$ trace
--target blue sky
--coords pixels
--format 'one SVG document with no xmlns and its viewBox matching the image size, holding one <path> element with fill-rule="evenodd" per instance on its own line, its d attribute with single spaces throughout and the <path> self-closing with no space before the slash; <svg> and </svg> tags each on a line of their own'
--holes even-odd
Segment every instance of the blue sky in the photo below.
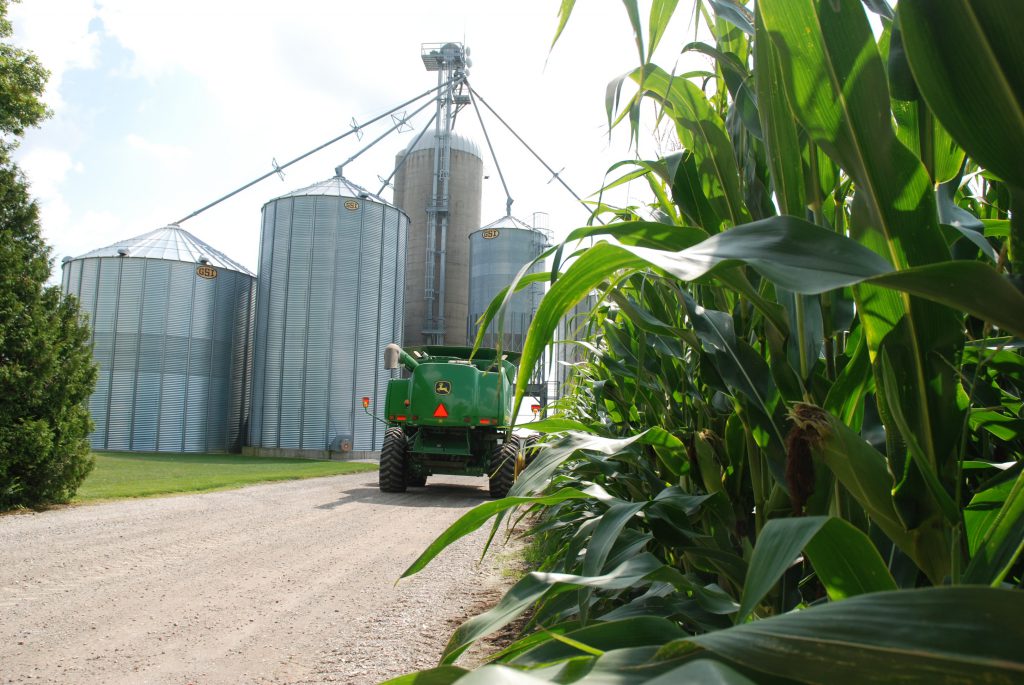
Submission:
<svg viewBox="0 0 1024 685">
<path fill-rule="evenodd" d="M 271 160 L 286 161 L 346 131 L 352 119 L 363 122 L 436 84 L 436 76 L 424 70 L 419 55 L 421 43 L 462 41 L 472 49 L 472 86 L 582 195 L 597 190 L 609 165 L 629 155 L 625 130 L 608 139 L 604 110 L 605 84 L 636 65 L 636 51 L 621 2 L 613 0 L 582 1 L 554 52 L 547 51 L 557 23 L 558 0 L 483 1 L 451 0 L 356 3 L 333 0 L 177 0 L 26 0 L 10 8 L 17 43 L 36 52 L 53 74 L 46 97 L 56 116 L 28 135 L 17 155 L 41 204 L 44 235 L 54 248 L 55 272 L 63 255 L 76 255 L 166 225 L 271 169 Z M 181 225 L 211 245 L 255 270 L 261 205 L 274 197 L 333 175 L 333 168 L 385 130 L 377 127 L 360 142 L 352 136 L 287 170 L 283 181 L 274 177 Z M 583 224 L 587 214 L 488 116 L 484 117 L 515 200 L 512 214 L 528 220 L 534 211 L 546 211 L 557 235 Z M 414 132 L 387 138 L 345 170 L 347 178 L 375 192 L 391 170 L 395 153 L 414 139 Z M 505 198 L 492 163 L 487 159 L 482 224 L 504 215 Z M 689 29 L 679 17 L 662 50 L 665 68 L 671 68 Z M 473 113 L 464 110 L 456 129 L 483 144 Z M 653 143 L 643 141 L 641 153 L 654 155 Z M 625 190 L 644 196 L 643 187 Z"/>
</svg>

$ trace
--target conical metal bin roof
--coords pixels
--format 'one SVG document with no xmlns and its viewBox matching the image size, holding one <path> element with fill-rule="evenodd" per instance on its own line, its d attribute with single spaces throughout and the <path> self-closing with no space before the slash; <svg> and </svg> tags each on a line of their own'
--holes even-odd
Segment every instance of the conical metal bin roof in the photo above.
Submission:
<svg viewBox="0 0 1024 685">
<path fill-rule="evenodd" d="M 392 205 L 377 195 L 339 175 L 299 189 L 298 189 L 277 197 L 275 200 L 291 197 L 308 196 L 332 196 L 349 197 L 365 199 L 382 204 Z"/>
<path fill-rule="evenodd" d="M 536 230 L 535 228 L 524 222 L 510 215 L 507 215 L 484 226 L 482 226 L 480 230 L 497 228 L 512 228 L 530 230 Z"/>
<path fill-rule="evenodd" d="M 81 255 L 74 259 L 81 259 L 97 257 L 130 257 L 201 263 L 242 273 L 251 276 L 256 276 L 241 264 L 176 225 L 169 225 L 149 232 Z"/>
</svg>

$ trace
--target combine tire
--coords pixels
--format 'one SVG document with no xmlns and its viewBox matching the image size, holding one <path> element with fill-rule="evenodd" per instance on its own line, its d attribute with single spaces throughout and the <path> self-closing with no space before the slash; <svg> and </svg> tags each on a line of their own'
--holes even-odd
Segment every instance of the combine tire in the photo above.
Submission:
<svg viewBox="0 0 1024 685">
<path fill-rule="evenodd" d="M 409 475 L 406 480 L 407 486 L 412 487 L 424 487 L 427 480 L 427 476 L 421 475 L 417 476 Z"/>
<path fill-rule="evenodd" d="M 521 474 L 535 459 L 537 455 L 537 450 L 535 446 L 538 440 L 538 435 L 531 435 L 522 440 L 522 458 L 518 461 L 516 477 L 517 481 Z"/>
<path fill-rule="evenodd" d="M 519 441 L 517 437 L 512 437 L 492 451 L 489 467 L 489 493 L 491 497 L 496 499 L 505 497 L 514 483 L 516 471 L 516 462 L 519 450 Z"/>
<path fill-rule="evenodd" d="M 407 441 L 402 428 L 392 427 L 386 430 L 380 458 L 379 477 L 379 488 L 381 492 L 397 493 L 406 491 Z"/>
</svg>

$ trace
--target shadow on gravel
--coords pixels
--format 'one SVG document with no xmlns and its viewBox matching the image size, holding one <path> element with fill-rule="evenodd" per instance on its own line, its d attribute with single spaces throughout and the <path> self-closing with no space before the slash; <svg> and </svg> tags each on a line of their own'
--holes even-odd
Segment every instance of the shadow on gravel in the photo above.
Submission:
<svg viewBox="0 0 1024 685">
<path fill-rule="evenodd" d="M 347 490 L 335 501 L 317 505 L 316 509 L 332 510 L 353 503 L 366 503 L 408 507 L 437 507 L 450 508 L 464 505 L 468 508 L 489 499 L 487 490 L 481 486 L 446 483 L 429 483 L 424 487 L 411 487 L 404 493 L 381 493 L 375 481 L 362 487 Z"/>
</svg>

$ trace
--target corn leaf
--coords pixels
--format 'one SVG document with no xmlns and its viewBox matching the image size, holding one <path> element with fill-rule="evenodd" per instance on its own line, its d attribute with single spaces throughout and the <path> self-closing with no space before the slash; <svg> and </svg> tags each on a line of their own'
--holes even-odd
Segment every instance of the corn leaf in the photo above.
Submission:
<svg viewBox="0 0 1024 685">
<path fill-rule="evenodd" d="M 688 316 L 702 342 L 706 354 L 713 360 L 716 370 L 731 390 L 737 391 L 747 398 L 763 420 L 759 422 L 777 442 L 780 448 L 784 443 L 780 421 L 781 398 L 765 361 L 744 341 L 737 338 L 732 317 L 724 312 L 702 308 L 687 296 L 686 300 Z"/>
<path fill-rule="evenodd" d="M 1005 494 L 1005 499 L 994 517 L 987 525 L 977 544 L 971 562 L 965 572 L 963 580 L 966 583 L 988 583 L 994 585 L 1001 583 L 1024 549 L 1024 473 L 1021 473 Z M 979 493 L 979 497 L 972 501 L 971 506 L 976 506 L 976 502 L 983 493 Z"/>
<path fill-rule="evenodd" d="M 647 502 L 614 503 L 601 517 L 596 529 L 590 539 L 584 557 L 582 572 L 585 575 L 596 575 L 601 572 L 612 548 L 622 530 L 630 521 L 634 517 L 647 506 Z"/>
<path fill-rule="evenodd" d="M 646 61 L 650 61 L 653 54 L 660 42 L 675 11 L 679 0 L 653 0 L 649 17 L 649 32 L 648 39 L 649 43 L 647 51 Z"/>
<path fill-rule="evenodd" d="M 462 685 L 537 685 L 552 682 L 547 678 L 540 675 L 535 675 L 505 666 L 495 665 L 487 665 L 470 672 L 458 681 Z"/>
<path fill-rule="evenodd" d="M 405 675 L 385 681 L 379 685 L 450 685 L 469 673 L 466 669 L 454 666 L 442 666 Z"/>
<path fill-rule="evenodd" d="M 754 48 L 755 67 L 754 74 L 761 124 L 773 186 L 782 213 L 797 216 L 803 216 L 807 203 L 804 181 L 803 166 L 797 124 L 786 98 L 779 58 L 765 29 L 759 5 L 755 5 L 757 38 Z"/>
<path fill-rule="evenodd" d="M 658 655 L 667 659 L 696 645 L 739 664 L 777 676 L 833 685 L 900 682 L 927 685 L 958 682 L 1011 685 L 1024 679 L 1024 663 L 1020 658 L 1020 645 L 1024 643 L 1024 624 L 1018 619 L 1024 611 L 1024 592 L 980 587 L 943 587 L 867 594 L 797 612 L 736 626 L 667 645 Z"/>
<path fill-rule="evenodd" d="M 521 273 L 511 285 L 501 289 L 495 297 L 489 304 L 486 310 L 476 322 L 479 327 L 474 343 L 474 351 L 479 348 L 490 325 L 497 318 L 500 326 L 503 322 L 502 315 L 507 301 L 511 300 L 512 295 L 533 283 L 549 281 L 549 273 L 526 273 L 532 264 L 527 264 L 522 268 Z"/>
<path fill-rule="evenodd" d="M 965 312 L 998 326 L 1006 332 L 1018 336 L 1024 336 L 1024 295 L 990 265 L 971 261 L 953 261 L 933 264 L 890 273 L 869 279 L 870 283 L 899 290 L 930 299 L 960 312 Z"/>
<path fill-rule="evenodd" d="M 713 8 L 717 17 L 728 22 L 748 35 L 754 35 L 753 17 L 750 14 L 750 12 L 733 0 L 709 0 L 709 3 Z"/>
<path fill-rule="evenodd" d="M 605 235 L 613 237 L 622 244 L 668 250 L 682 250 L 697 244 L 709 236 L 707 232 L 699 228 L 646 221 L 631 221 L 600 226 L 591 226 L 574 229 L 565 240 L 565 245 L 588 238 Z M 670 176 L 672 164 L 670 159 L 668 165 Z"/>
<path fill-rule="evenodd" d="M 936 184 L 944 183 L 958 176 L 965 154 L 926 106 L 914 81 L 903 44 L 902 33 L 897 23 L 892 29 L 887 60 L 893 111 L 897 126 L 897 136 L 902 143 L 919 157 Z"/>
<path fill-rule="evenodd" d="M 402 579 L 420 571 L 445 548 L 457 540 L 473 532 L 494 516 L 510 508 L 528 504 L 553 504 L 571 499 L 586 499 L 593 496 L 574 488 L 564 488 L 550 495 L 534 497 L 508 497 L 479 505 L 462 516 L 445 530 L 402 574 Z"/>
<path fill-rule="evenodd" d="M 646 681 L 648 685 L 677 685 L 681 683 L 699 683 L 703 685 L 755 685 L 755 682 L 736 670 L 725 664 L 709 659 L 696 659 L 671 670 L 656 678 Z"/>
<path fill-rule="evenodd" d="M 866 535 L 845 520 L 824 516 L 770 520 L 762 530 L 752 555 L 738 615 L 737 622 L 741 623 L 779 580 L 801 552 L 805 552 L 832 601 L 867 593 L 895 590 L 896 586 L 877 550 Z"/>
<path fill-rule="evenodd" d="M 847 172 L 856 186 L 851 216 L 851 237 L 884 256 L 898 270 L 949 260 L 949 251 L 938 228 L 932 180 L 920 160 L 898 141 L 889 118 L 878 113 L 889 111 L 888 81 L 862 4 L 857 0 L 837 0 L 828 3 L 811 0 L 763 0 L 760 4 L 766 28 L 782 62 L 787 95 L 797 117 L 814 142 Z M 855 288 L 858 309 L 873 359 L 884 346 L 894 361 L 893 391 L 908 425 L 931 462 L 943 473 L 950 473 L 963 424 L 962 413 L 956 402 L 955 356 L 962 341 L 960 317 L 935 303 L 865 284 Z M 918 478 L 910 478 L 895 492 L 899 514 L 914 528 L 918 498 L 929 496 Z M 890 437 L 888 455 L 893 472 L 903 473 L 910 457 L 900 443 L 897 429 L 887 423 Z"/>
<path fill-rule="evenodd" d="M 709 185 L 704 187 L 706 195 L 719 216 L 730 226 L 749 221 L 750 217 L 744 204 L 739 182 L 739 173 L 731 142 L 722 119 L 711 106 L 703 92 L 687 79 L 675 78 L 655 65 L 646 65 L 631 74 L 631 78 L 643 89 L 639 95 L 652 97 L 663 105 L 667 113 L 675 123 L 684 147 L 693 151 L 698 169 Z M 704 226 L 710 232 L 717 230 L 709 226 Z"/>
<path fill-rule="evenodd" d="M 673 199 L 688 221 L 710 233 L 715 233 L 720 229 L 723 219 L 705 194 L 701 177 L 693 152 L 685 151 L 671 154 L 666 159 L 667 167 L 671 177 L 671 188 Z"/>
<path fill-rule="evenodd" d="M 551 44 L 552 48 L 556 44 L 566 26 L 574 8 L 575 0 L 561 0 L 561 2 L 558 14 L 559 22 Z"/>
<path fill-rule="evenodd" d="M 796 404 L 791 412 L 791 418 L 803 430 L 815 462 L 826 466 L 861 506 L 872 521 L 926 573 L 933 582 L 941 583 L 948 572 L 948 537 L 943 529 L 928 524 L 909 530 L 896 508 L 893 497 L 894 480 L 884 457 L 860 436 L 833 416 L 812 405 Z M 808 437 L 808 431 L 813 431 L 813 437 Z"/>
<path fill-rule="evenodd" d="M 621 0 L 627 12 L 633 30 L 634 38 L 638 52 L 638 57 L 641 64 L 645 62 L 645 55 L 642 25 L 637 0 Z"/>
<path fill-rule="evenodd" d="M 602 652 L 617 649 L 655 645 L 659 646 L 672 639 L 677 639 L 685 636 L 685 632 L 673 622 L 663 618 L 651 617 L 637 617 L 629 619 L 601 622 L 564 633 L 564 637 Z M 553 662 L 581 655 L 581 651 L 568 642 L 557 639 L 548 641 L 521 654 L 509 662 L 520 667 Z"/>
<path fill-rule="evenodd" d="M 529 430 L 541 433 L 559 433 L 569 431 L 574 431 L 592 433 L 596 433 L 595 430 L 577 421 L 560 417 L 552 417 L 544 419 L 525 422 L 519 425 L 530 428 Z"/>
<path fill-rule="evenodd" d="M 1024 159 L 1019 152 L 1024 146 L 1024 46 L 1020 39 L 1024 29 L 1024 17 L 1016 0 L 987 0 L 980 2 L 953 0 L 937 3 L 926 0 L 901 0 L 898 6 L 898 19 L 908 60 L 918 86 L 933 112 L 956 139 L 977 162 L 1015 187 L 1024 189 Z M 952 45 L 971 45 L 971 49 L 951 50 Z"/>
<path fill-rule="evenodd" d="M 532 572 L 517 582 L 493 608 L 466 621 L 452 635 L 443 653 L 442 664 L 450 664 L 474 641 L 508 624 L 555 586 L 553 592 L 565 592 L 576 586 L 613 590 L 630 587 L 643 581 L 645 577 L 662 567 L 662 563 L 652 555 L 644 553 L 628 560 L 609 573 L 599 576 L 582 576 L 570 574 Z"/>
<path fill-rule="evenodd" d="M 870 371 L 870 362 L 867 347 L 860 329 L 848 348 L 849 360 L 831 387 L 823 405 L 824 409 L 838 418 L 846 425 L 856 431 L 860 430 L 863 413 L 863 402 L 865 394 L 874 390 L 873 376 Z"/>
</svg>

